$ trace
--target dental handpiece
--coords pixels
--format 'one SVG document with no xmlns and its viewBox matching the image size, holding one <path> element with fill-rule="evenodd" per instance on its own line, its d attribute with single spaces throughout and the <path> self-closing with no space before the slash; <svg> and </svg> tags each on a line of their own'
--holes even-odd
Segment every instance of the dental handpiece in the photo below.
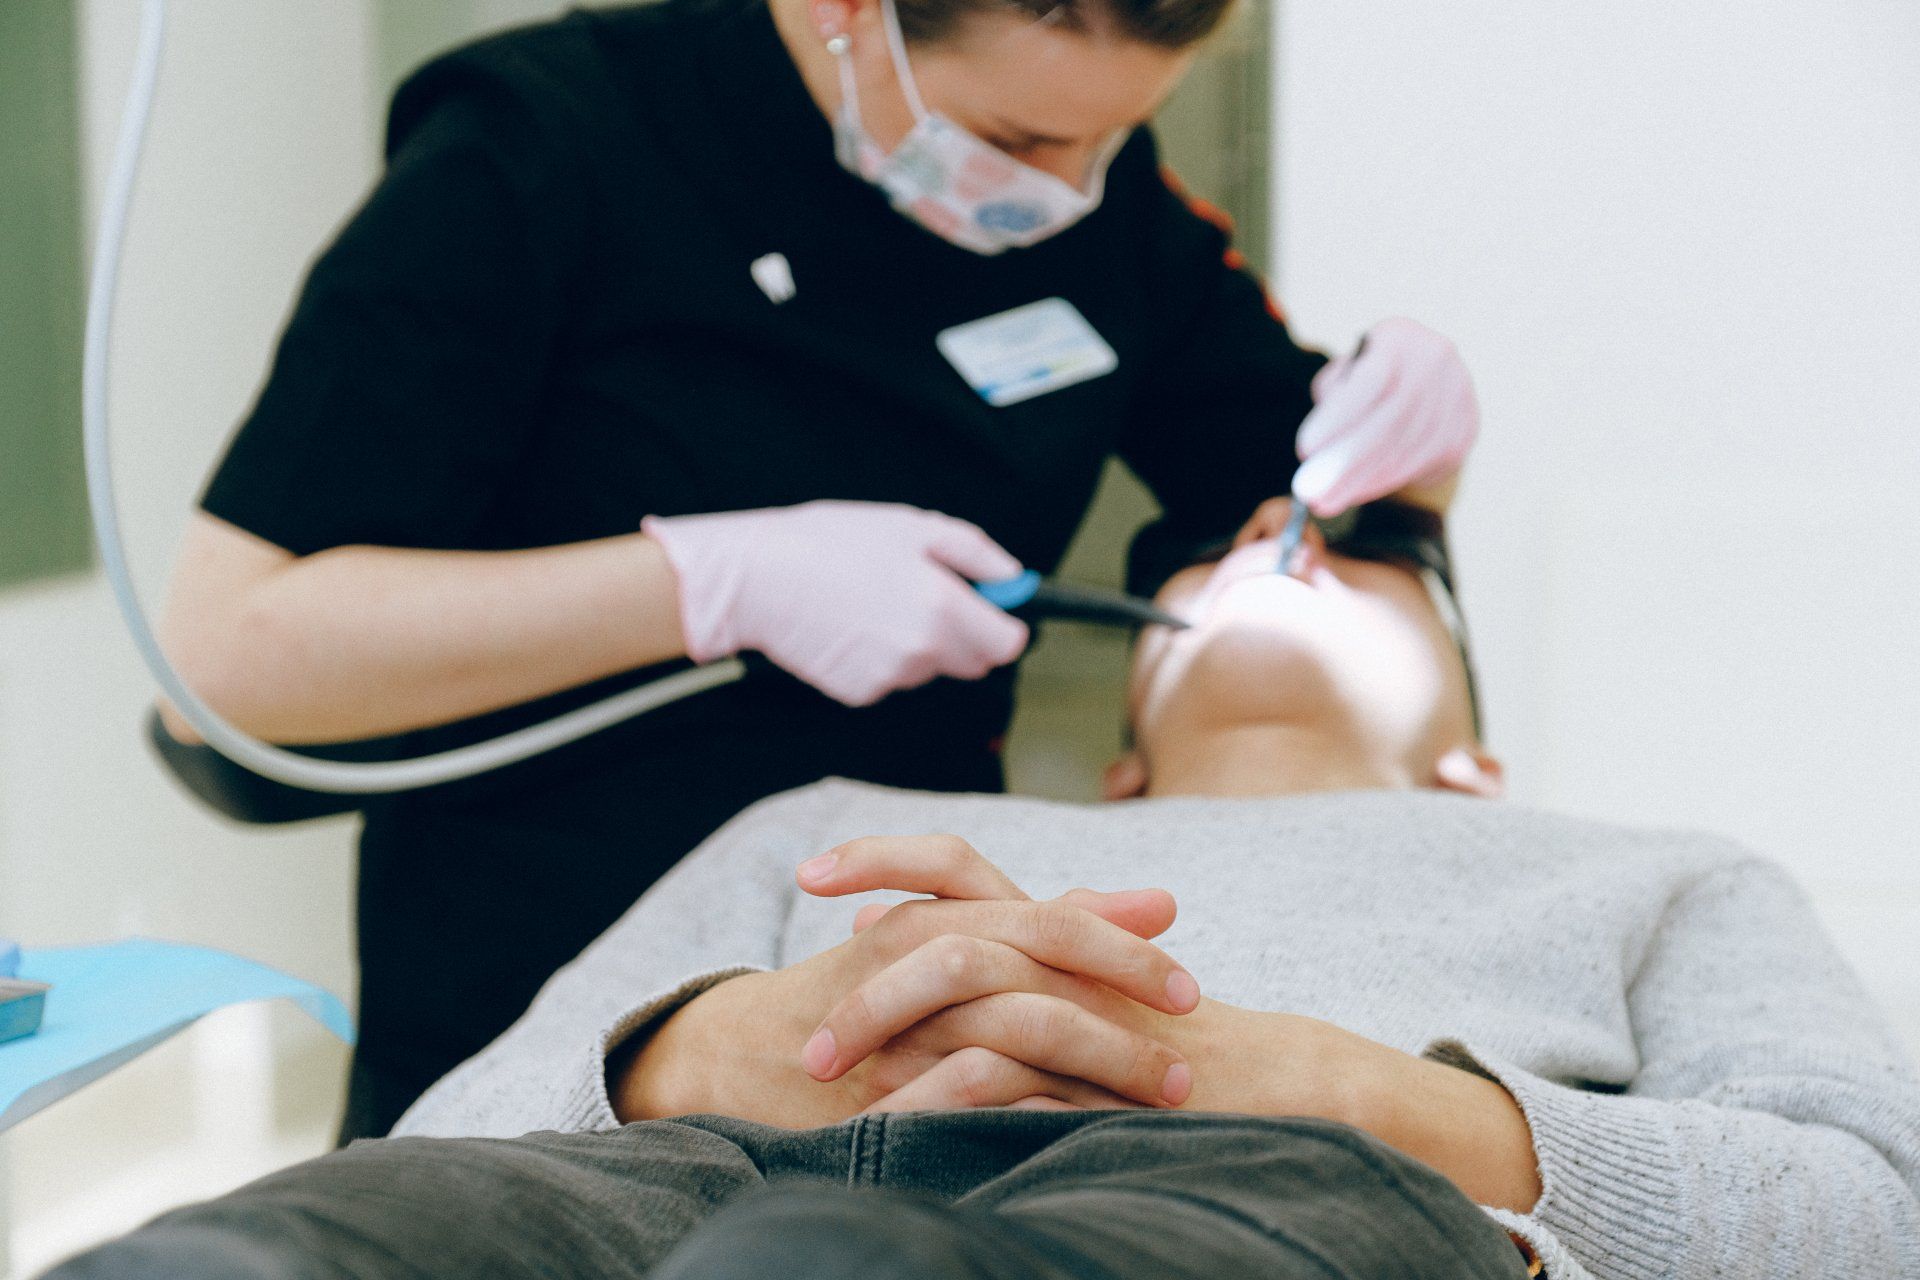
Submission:
<svg viewBox="0 0 1920 1280">
<path fill-rule="evenodd" d="M 1069 619 L 1125 628 L 1161 625 L 1183 630 L 1190 624 L 1146 600 L 1114 589 L 1065 583 L 1044 578 L 1036 571 L 1028 570 L 1011 579 L 976 584 L 976 590 L 992 604 L 1026 619 Z"/>
<path fill-rule="evenodd" d="M 1292 500 L 1292 508 L 1287 522 L 1279 538 L 1278 559 L 1276 571 L 1282 574 L 1289 574 L 1294 560 L 1298 553 L 1310 516 L 1309 505 L 1296 495 Z"/>
</svg>

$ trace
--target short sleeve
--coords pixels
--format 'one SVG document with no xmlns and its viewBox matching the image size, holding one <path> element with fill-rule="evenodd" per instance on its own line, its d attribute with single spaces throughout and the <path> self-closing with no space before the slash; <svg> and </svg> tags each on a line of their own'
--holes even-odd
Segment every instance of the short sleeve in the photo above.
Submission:
<svg viewBox="0 0 1920 1280">
<path fill-rule="evenodd" d="M 1175 307 L 1164 344 L 1125 424 L 1119 453 L 1163 505 L 1162 530 L 1196 542 L 1233 533 L 1260 501 L 1287 492 L 1297 462 L 1293 446 L 1298 426 L 1312 408 L 1311 382 L 1327 358 L 1296 344 L 1280 309 L 1231 244 L 1231 223 L 1222 211 L 1187 196 L 1176 179 L 1156 166 L 1147 246 L 1159 296 Z"/>
<path fill-rule="evenodd" d="M 348 543 L 448 548 L 468 545 L 539 422 L 543 393 L 564 334 L 569 292 L 581 274 L 589 180 L 565 89 L 485 45 L 432 64 L 404 85 L 395 101 L 385 174 L 364 204 L 312 267 L 279 344 L 267 382 L 203 494 L 203 509 L 298 555 Z"/>
</svg>

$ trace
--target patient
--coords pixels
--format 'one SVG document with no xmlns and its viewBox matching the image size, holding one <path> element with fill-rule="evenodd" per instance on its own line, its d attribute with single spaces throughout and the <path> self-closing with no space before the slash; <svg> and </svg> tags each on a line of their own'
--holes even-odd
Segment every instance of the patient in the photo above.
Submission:
<svg viewBox="0 0 1920 1280">
<path fill-rule="evenodd" d="M 1499 768 L 1478 743 L 1468 672 L 1416 558 L 1342 556 L 1314 535 L 1287 575 L 1273 569 L 1284 502 L 1257 512 L 1231 553 L 1175 572 L 1158 598 L 1194 626 L 1142 638 L 1129 694 L 1135 750 L 1109 771 L 1107 805 L 913 793 L 832 780 L 760 802 L 713 836 L 547 987 L 519 1023 L 416 1104 L 391 1140 L 356 1145 L 157 1223 L 56 1273 L 60 1276 L 984 1276 L 1513 1276 L 1920 1275 L 1920 1084 L 1787 878 L 1766 863 L 1712 837 L 1575 822 L 1501 803 Z"/>
</svg>

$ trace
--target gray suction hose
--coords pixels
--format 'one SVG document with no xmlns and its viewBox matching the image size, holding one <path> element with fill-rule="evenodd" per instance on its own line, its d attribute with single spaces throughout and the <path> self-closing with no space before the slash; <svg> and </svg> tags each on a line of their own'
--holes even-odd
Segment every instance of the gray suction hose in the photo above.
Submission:
<svg viewBox="0 0 1920 1280">
<path fill-rule="evenodd" d="M 164 44 L 167 0 L 144 0 L 139 52 L 104 201 L 92 274 L 85 344 L 83 429 L 90 510 L 101 564 L 137 650 L 168 699 L 209 745 L 236 763 L 273 780 L 312 791 L 340 794 L 392 793 L 457 780 L 526 760 L 666 704 L 740 679 L 746 669 L 737 658 L 677 672 L 542 723 L 482 742 L 419 758 L 375 763 L 325 761 L 268 744 L 231 726 L 184 684 L 164 653 L 141 604 L 125 559 L 112 478 L 109 426 L 109 356 L 120 263 L 134 188 L 157 87 Z"/>
</svg>

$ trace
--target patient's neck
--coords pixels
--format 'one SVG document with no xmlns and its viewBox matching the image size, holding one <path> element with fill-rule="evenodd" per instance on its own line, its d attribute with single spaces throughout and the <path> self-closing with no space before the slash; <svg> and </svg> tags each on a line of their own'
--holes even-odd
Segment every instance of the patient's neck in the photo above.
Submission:
<svg viewBox="0 0 1920 1280">
<path fill-rule="evenodd" d="M 1400 789 L 1417 785 L 1406 767 L 1371 756 L 1351 734 L 1307 724 L 1242 724 L 1185 732 L 1153 745 L 1148 754 L 1148 795 L 1256 796 L 1357 789 Z"/>
</svg>

